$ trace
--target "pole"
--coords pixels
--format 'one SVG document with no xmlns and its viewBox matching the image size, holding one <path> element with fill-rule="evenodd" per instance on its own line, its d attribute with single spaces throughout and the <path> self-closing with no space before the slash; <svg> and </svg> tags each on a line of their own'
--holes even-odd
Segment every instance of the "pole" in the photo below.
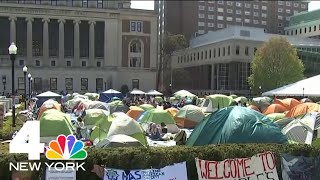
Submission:
<svg viewBox="0 0 320 180">
<path fill-rule="evenodd" d="M 29 87 L 28 90 L 29 98 L 31 98 L 31 78 L 28 78 Z"/>
<path fill-rule="evenodd" d="M 10 56 L 12 67 L 12 127 L 15 127 L 15 121 L 16 120 L 15 113 L 15 77 L 14 68 L 15 54 L 11 54 Z"/>
<path fill-rule="evenodd" d="M 27 81 L 27 72 L 24 72 L 24 97 L 25 109 L 27 109 L 27 89 L 26 91 L 27 87 L 27 83 L 26 85 Z"/>
</svg>

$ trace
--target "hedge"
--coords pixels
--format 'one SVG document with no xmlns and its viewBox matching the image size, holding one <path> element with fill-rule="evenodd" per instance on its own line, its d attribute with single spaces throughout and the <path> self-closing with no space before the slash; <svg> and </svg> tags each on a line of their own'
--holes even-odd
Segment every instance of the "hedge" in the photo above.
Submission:
<svg viewBox="0 0 320 180">
<path fill-rule="evenodd" d="M 77 171 L 77 179 L 82 180 L 91 180 L 99 179 L 95 174 L 90 172 L 94 164 L 103 165 L 107 167 L 129 170 L 132 169 L 160 168 L 175 163 L 186 161 L 187 164 L 188 180 L 197 180 L 197 173 L 195 163 L 195 158 L 197 157 L 201 159 L 220 161 L 229 158 L 233 158 L 250 157 L 258 153 L 269 151 L 275 152 L 277 156 L 278 174 L 281 179 L 280 163 L 279 158 L 280 153 L 286 153 L 298 156 L 315 157 L 320 155 L 320 146 L 298 145 L 261 144 L 228 144 L 226 145 L 214 145 L 194 147 L 179 146 L 171 147 L 143 148 L 115 148 L 97 149 L 91 148 L 87 149 L 88 153 L 88 157 L 84 160 L 86 172 Z M 11 173 L 8 168 L 9 166 L 9 162 L 24 161 L 27 159 L 27 155 L 10 154 L 6 153 L 0 153 L 0 180 L 11 179 Z M 33 179 L 43 179 L 43 172 L 33 172 Z M 41 161 L 48 161 L 43 155 Z"/>
</svg>

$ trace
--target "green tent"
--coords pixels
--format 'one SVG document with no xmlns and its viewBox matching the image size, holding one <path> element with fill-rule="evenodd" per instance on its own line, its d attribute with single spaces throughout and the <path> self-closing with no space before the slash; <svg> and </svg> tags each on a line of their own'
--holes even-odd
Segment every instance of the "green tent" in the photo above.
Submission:
<svg viewBox="0 0 320 180">
<path fill-rule="evenodd" d="M 204 112 L 213 112 L 219 109 L 220 109 L 231 106 L 236 104 L 236 103 L 232 97 L 220 94 L 214 94 L 216 95 L 212 95 L 206 96 L 206 98 L 202 106 Z"/>
<path fill-rule="evenodd" d="M 87 109 L 89 110 L 85 110 L 81 117 L 85 126 L 89 128 L 90 128 L 98 122 L 103 120 L 101 119 L 107 119 L 110 113 L 108 111 L 100 109 Z"/>
<path fill-rule="evenodd" d="M 129 109 L 129 107 L 127 105 L 123 104 L 124 103 L 120 100 L 116 100 L 109 103 L 110 110 L 110 113 L 118 112 L 122 112 L 126 113 Z"/>
<path fill-rule="evenodd" d="M 234 94 L 230 95 L 231 98 L 236 99 L 238 96 Z"/>
<path fill-rule="evenodd" d="M 72 124 L 71 123 L 70 116 L 65 114 L 58 110 L 54 109 L 50 109 L 46 111 L 45 111 L 41 117 L 40 120 L 40 137 L 50 137 L 57 136 L 61 134 L 68 135 L 73 134 Z"/>
<path fill-rule="evenodd" d="M 279 120 L 280 119 L 284 118 L 285 114 L 283 113 L 274 113 L 266 115 L 270 120 L 275 121 Z"/>
<path fill-rule="evenodd" d="M 90 100 L 95 101 L 99 99 L 99 94 L 95 93 L 85 93 L 84 96 L 87 96 Z"/>
<path fill-rule="evenodd" d="M 259 112 L 253 111 L 247 108 L 238 106 L 224 108 L 208 116 L 194 129 L 187 142 L 187 145 L 191 146 L 195 146 L 211 144 L 243 143 L 287 143 L 288 141 L 286 136 L 281 133 L 281 129 L 269 119 Z"/>
<path fill-rule="evenodd" d="M 149 104 L 143 104 L 139 106 L 141 108 L 145 111 L 155 109 L 155 107 L 153 105 Z"/>
<path fill-rule="evenodd" d="M 163 102 L 164 101 L 162 97 L 161 96 L 157 96 L 153 99 L 157 102 Z"/>
<path fill-rule="evenodd" d="M 186 105 L 180 109 L 176 115 L 176 117 L 187 119 L 195 122 L 199 122 L 202 121 L 205 116 L 205 115 L 202 111 L 200 107 L 193 105 Z"/>
<path fill-rule="evenodd" d="M 176 98 L 183 99 L 186 97 L 188 98 L 192 98 L 191 99 L 197 95 L 193 94 L 186 90 L 181 90 L 176 92 L 175 91 L 174 95 Z"/>
<path fill-rule="evenodd" d="M 234 99 L 236 102 L 247 103 L 248 101 L 249 100 L 245 97 L 243 96 L 239 96 L 241 97 L 238 97 Z"/>
<path fill-rule="evenodd" d="M 138 140 L 141 144 L 146 145 L 147 145 L 146 136 L 145 138 L 144 132 L 142 128 L 138 122 L 122 112 L 118 112 L 110 115 L 108 118 L 102 119 L 96 123 L 96 125 L 93 129 L 90 139 L 94 141 L 95 144 L 111 136 L 121 134 L 130 136 Z"/>
</svg>

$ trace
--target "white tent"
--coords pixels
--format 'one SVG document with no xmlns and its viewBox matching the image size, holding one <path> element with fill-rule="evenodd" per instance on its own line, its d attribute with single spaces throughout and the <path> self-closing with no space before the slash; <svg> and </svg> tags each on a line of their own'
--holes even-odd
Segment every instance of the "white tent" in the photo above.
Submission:
<svg viewBox="0 0 320 180">
<path fill-rule="evenodd" d="M 46 91 L 46 92 L 40 94 L 35 97 L 60 97 L 62 96 L 58 94 L 50 91 Z"/>
<path fill-rule="evenodd" d="M 130 93 L 130 94 L 139 95 L 145 94 L 146 93 L 138 89 L 133 89 Z"/>
<path fill-rule="evenodd" d="M 151 90 L 146 94 L 149 95 L 155 96 L 159 96 L 164 95 L 162 93 L 155 90 Z"/>
<path fill-rule="evenodd" d="M 266 92 L 263 93 L 262 96 L 274 96 L 272 95 L 281 96 L 316 96 L 316 97 L 320 96 L 320 86 L 316 85 L 320 82 L 320 75 L 318 75 L 310 78 L 299 81 L 282 87 Z"/>
<path fill-rule="evenodd" d="M 176 92 L 175 91 L 174 96 L 184 97 L 182 98 L 187 97 L 191 97 L 192 98 L 196 96 L 197 95 L 193 94 L 186 90 L 181 90 Z"/>
<path fill-rule="evenodd" d="M 113 94 L 117 94 L 122 93 L 118 91 L 113 89 L 110 89 L 103 92 L 104 93 Z"/>
</svg>

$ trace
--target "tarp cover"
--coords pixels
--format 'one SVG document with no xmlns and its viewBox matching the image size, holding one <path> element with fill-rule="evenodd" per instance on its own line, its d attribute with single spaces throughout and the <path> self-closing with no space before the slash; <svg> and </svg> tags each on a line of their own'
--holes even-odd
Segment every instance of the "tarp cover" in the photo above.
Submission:
<svg viewBox="0 0 320 180">
<path fill-rule="evenodd" d="M 287 143 L 287 137 L 281 133 L 281 129 L 269 119 L 262 114 L 244 107 L 236 106 L 224 108 L 208 116 L 195 128 L 187 142 L 187 145 L 191 146 L 213 144 L 240 143 Z"/>
</svg>

